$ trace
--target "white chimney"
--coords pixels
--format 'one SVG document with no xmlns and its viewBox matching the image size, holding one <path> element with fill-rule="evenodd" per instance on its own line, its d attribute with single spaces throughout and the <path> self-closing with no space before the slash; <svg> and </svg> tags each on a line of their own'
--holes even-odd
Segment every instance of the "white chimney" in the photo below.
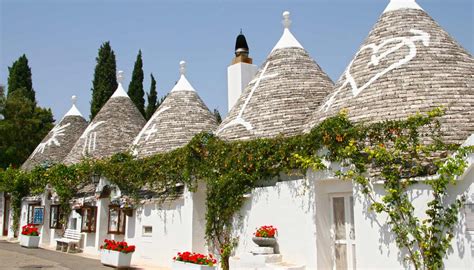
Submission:
<svg viewBox="0 0 474 270">
<path fill-rule="evenodd" d="M 257 66 L 252 64 L 252 59 L 248 57 L 249 53 L 249 49 L 244 35 L 243 35 L 241 31 L 236 40 L 235 53 L 235 57 L 230 65 L 227 70 L 228 78 L 228 111 L 230 111 L 237 101 L 242 93 L 242 92 L 247 85 L 253 78 L 257 71 Z"/>
</svg>

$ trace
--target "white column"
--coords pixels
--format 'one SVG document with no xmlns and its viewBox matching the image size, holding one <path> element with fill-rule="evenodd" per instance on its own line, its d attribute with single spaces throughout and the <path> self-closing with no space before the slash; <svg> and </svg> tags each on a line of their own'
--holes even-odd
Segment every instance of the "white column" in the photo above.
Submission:
<svg viewBox="0 0 474 270">
<path fill-rule="evenodd" d="M 255 65 L 241 62 L 229 66 L 227 71 L 228 77 L 228 112 L 233 107 L 239 98 L 241 94 L 247 85 L 254 77 L 257 71 L 257 66 Z"/>
<path fill-rule="evenodd" d="M 110 198 L 104 198 L 102 199 L 98 199 L 97 204 L 97 215 L 96 232 L 95 247 L 98 251 L 101 244 L 102 246 L 103 241 L 108 237 L 108 210 L 110 202 Z"/>
</svg>

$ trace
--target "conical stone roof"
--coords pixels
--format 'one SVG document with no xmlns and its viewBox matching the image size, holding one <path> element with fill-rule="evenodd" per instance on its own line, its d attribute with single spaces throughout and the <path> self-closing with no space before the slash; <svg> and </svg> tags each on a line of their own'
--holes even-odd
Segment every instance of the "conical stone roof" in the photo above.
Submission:
<svg viewBox="0 0 474 270">
<path fill-rule="evenodd" d="M 198 133 L 204 131 L 213 132 L 217 126 L 216 119 L 201 99 L 195 90 L 188 81 L 185 76 L 185 62 L 181 61 L 181 77 L 164 101 L 150 119 L 135 139 L 132 147 L 134 153 L 139 157 L 149 156 L 157 153 L 170 151 L 185 145 Z"/>
<path fill-rule="evenodd" d="M 32 170 L 35 166 L 50 164 L 61 163 L 72 148 L 79 137 L 86 128 L 88 123 L 84 118 L 75 105 L 76 100 L 76 96 L 72 97 L 73 104 L 71 108 L 51 131 L 47 135 L 23 164 L 21 168 L 24 170 L 28 171 Z"/>
<path fill-rule="evenodd" d="M 333 87 L 332 81 L 315 62 L 288 29 L 290 25 L 289 13 L 285 11 L 283 23 L 285 27 L 283 35 L 251 82 L 247 85 L 239 99 L 218 128 L 216 134 L 220 137 L 227 140 L 233 140 L 274 137 L 280 135 L 289 136 L 301 133 L 306 122 L 313 111 L 317 109 L 320 103 Z"/>
<path fill-rule="evenodd" d="M 443 128 L 448 142 L 461 142 L 474 132 L 474 79 L 474 61 L 471 55 L 457 43 L 413 0 L 392 0 L 335 86 L 334 91 L 325 100 L 322 105 L 315 113 L 307 126 L 307 130 L 327 117 L 335 115 L 342 109 L 347 109 L 351 120 L 371 122 L 389 119 L 401 119 L 419 112 L 425 112 L 437 107 L 445 107 L 446 115 L 442 118 Z"/>
<path fill-rule="evenodd" d="M 124 90 L 121 82 L 122 78 L 121 72 L 119 72 L 118 81 L 118 88 L 97 114 L 75 144 L 71 151 L 67 156 L 65 160 L 65 164 L 71 164 L 79 162 L 84 157 L 98 159 L 108 157 L 116 153 L 128 151 L 133 140 L 143 127 L 146 122 L 141 114 Z"/>
</svg>

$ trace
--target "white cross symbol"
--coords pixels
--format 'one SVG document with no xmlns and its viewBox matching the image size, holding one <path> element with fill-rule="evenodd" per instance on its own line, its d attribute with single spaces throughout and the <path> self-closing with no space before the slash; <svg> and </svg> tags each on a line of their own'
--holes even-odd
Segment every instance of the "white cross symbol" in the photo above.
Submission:
<svg viewBox="0 0 474 270">
<path fill-rule="evenodd" d="M 145 139 L 145 141 L 149 141 L 148 140 L 151 135 L 157 131 L 159 131 L 156 128 L 156 124 L 152 124 L 154 125 L 149 129 L 145 131 L 146 136 L 147 135 Z"/>
<path fill-rule="evenodd" d="M 132 144 L 133 153 L 134 155 L 138 155 L 138 153 L 137 146 L 139 142 L 144 134 L 148 136 L 145 137 L 145 141 L 147 141 L 153 133 L 154 134 L 157 130 L 155 122 L 153 125 L 149 130 L 149 128 L 152 122 L 154 122 L 154 119 L 158 117 L 159 115 L 168 110 L 172 107 L 167 106 L 162 108 L 160 105 L 160 109 L 153 114 L 153 115 L 147 123 L 134 140 Z"/>
</svg>

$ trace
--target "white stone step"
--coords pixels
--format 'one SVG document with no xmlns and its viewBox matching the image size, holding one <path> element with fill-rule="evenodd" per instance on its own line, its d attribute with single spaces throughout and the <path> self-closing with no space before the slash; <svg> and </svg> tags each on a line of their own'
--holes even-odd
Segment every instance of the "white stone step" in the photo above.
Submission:
<svg viewBox="0 0 474 270">
<path fill-rule="evenodd" d="M 285 262 L 282 259 L 282 255 L 278 254 L 264 255 L 255 255 L 251 253 L 247 253 L 249 254 L 244 254 L 239 257 L 235 256 L 230 258 L 230 269 L 237 270 L 306 270 L 305 265 L 301 265 Z"/>
<path fill-rule="evenodd" d="M 259 255 L 255 255 L 251 253 L 246 253 L 238 257 L 231 257 L 230 260 L 230 265 L 231 269 L 252 268 L 250 269 L 257 267 L 262 268 L 266 266 L 266 264 L 271 263 L 277 263 L 282 262 L 282 255 L 278 254 Z"/>
<path fill-rule="evenodd" d="M 284 262 L 281 262 L 277 263 L 271 263 L 266 265 L 267 268 L 274 270 L 305 270 L 305 265 L 299 265 L 291 263 Z"/>
</svg>

